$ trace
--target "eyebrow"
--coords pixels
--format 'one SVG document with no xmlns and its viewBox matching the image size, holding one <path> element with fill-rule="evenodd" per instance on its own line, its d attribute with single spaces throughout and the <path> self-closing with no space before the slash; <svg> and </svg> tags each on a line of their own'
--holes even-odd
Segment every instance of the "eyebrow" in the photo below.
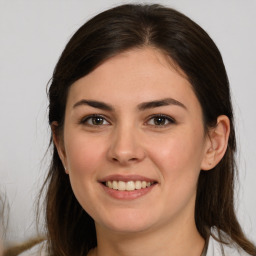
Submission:
<svg viewBox="0 0 256 256">
<path fill-rule="evenodd" d="M 96 108 L 108 111 L 114 111 L 114 110 L 113 106 L 110 105 L 105 103 L 93 100 L 87 100 L 83 99 L 74 104 L 73 108 L 75 108 L 79 106 L 86 105 Z"/>
<path fill-rule="evenodd" d="M 163 99 L 140 103 L 137 108 L 141 111 L 148 109 L 157 108 L 157 107 L 173 105 L 183 107 L 181 108 L 187 109 L 186 106 L 182 103 L 172 98 L 167 98 Z M 73 108 L 75 108 L 79 106 L 86 105 L 96 108 L 108 111 L 114 111 L 114 107 L 112 105 L 104 103 L 99 101 L 82 99 L 73 105 Z"/>
<path fill-rule="evenodd" d="M 172 98 L 166 98 L 164 99 L 152 101 L 147 102 L 139 104 L 138 107 L 139 110 L 144 110 L 159 107 L 164 106 L 173 105 L 181 107 L 185 109 L 187 109 L 185 105 L 182 103 Z"/>
</svg>

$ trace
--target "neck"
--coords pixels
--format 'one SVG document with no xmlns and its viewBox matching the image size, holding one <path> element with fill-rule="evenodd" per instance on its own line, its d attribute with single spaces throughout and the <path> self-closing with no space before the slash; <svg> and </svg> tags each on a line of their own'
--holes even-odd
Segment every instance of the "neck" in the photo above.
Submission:
<svg viewBox="0 0 256 256">
<path fill-rule="evenodd" d="M 148 230 L 140 232 L 126 234 L 118 232 L 108 231 L 101 227 L 97 227 L 97 237 L 98 247 L 88 255 L 97 256 L 139 256 L 143 255 L 152 256 L 156 255 L 161 256 L 173 255 L 180 256 L 190 255 L 191 256 L 198 256 L 202 253 L 205 242 L 198 232 L 194 220 L 190 225 L 188 221 L 185 225 L 180 226 L 169 224 L 173 226 L 166 225 L 160 228 L 153 230 Z"/>
</svg>

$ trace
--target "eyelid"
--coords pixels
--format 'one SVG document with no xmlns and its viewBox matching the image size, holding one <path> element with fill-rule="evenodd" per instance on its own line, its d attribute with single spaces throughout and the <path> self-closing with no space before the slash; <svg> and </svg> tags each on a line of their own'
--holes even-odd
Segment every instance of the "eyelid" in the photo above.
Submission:
<svg viewBox="0 0 256 256">
<path fill-rule="evenodd" d="M 102 126 L 109 125 L 111 124 L 109 120 L 104 115 L 100 114 L 92 114 L 88 115 L 80 119 L 79 124 L 81 124 L 91 126 Z M 105 120 L 103 121 L 105 121 L 109 124 L 105 124 L 97 125 L 89 124 L 87 121 L 92 118 L 96 118 L 99 117 L 103 119 Z"/>
<path fill-rule="evenodd" d="M 172 117 L 168 115 L 164 114 L 153 114 L 148 117 L 145 123 L 145 124 L 150 126 L 154 126 L 158 128 L 163 128 L 176 123 L 176 120 Z M 103 126 L 110 125 L 111 123 L 107 117 L 101 114 L 90 114 L 85 116 L 79 120 L 79 124 L 98 127 Z M 153 124 L 149 124 L 149 121 L 158 117 L 163 118 L 167 120 L 168 122 L 167 124 L 159 125 Z M 89 120 L 93 118 L 97 118 L 98 117 L 103 119 L 103 122 L 107 122 L 107 124 L 102 124 L 96 125 L 98 124 L 92 124 L 88 123 L 88 119 Z"/>
<path fill-rule="evenodd" d="M 154 114 L 150 116 L 149 116 L 146 121 L 146 124 L 152 126 L 154 126 L 158 128 L 163 128 L 172 124 L 176 124 L 176 120 L 172 117 L 168 115 L 162 114 Z M 168 119 L 168 124 L 161 125 L 149 124 L 148 123 L 151 119 L 156 118 L 158 117 L 165 118 L 167 121 Z"/>
</svg>

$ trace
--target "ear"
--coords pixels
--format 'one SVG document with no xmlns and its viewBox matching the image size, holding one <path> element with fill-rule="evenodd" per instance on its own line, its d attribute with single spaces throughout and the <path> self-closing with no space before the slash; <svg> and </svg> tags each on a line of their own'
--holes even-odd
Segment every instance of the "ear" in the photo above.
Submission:
<svg viewBox="0 0 256 256">
<path fill-rule="evenodd" d="M 230 122 L 228 117 L 224 115 L 222 115 L 217 118 L 217 125 L 213 128 L 211 128 L 208 134 L 203 160 L 201 164 L 201 169 L 204 170 L 209 170 L 215 167 L 220 161 L 223 157 L 225 153 L 227 148 L 229 135 L 230 131 Z"/>
<path fill-rule="evenodd" d="M 68 174 L 67 167 L 66 169 L 67 164 L 65 148 L 64 145 L 63 136 L 59 133 L 58 128 L 58 124 L 55 120 L 51 125 L 52 135 L 54 144 L 58 152 L 58 154 L 61 160 L 66 173 Z"/>
</svg>

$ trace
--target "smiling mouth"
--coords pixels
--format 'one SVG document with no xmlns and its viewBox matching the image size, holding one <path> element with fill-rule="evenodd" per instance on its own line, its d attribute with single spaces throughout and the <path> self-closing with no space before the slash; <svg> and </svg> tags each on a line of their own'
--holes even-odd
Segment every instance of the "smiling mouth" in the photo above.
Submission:
<svg viewBox="0 0 256 256">
<path fill-rule="evenodd" d="M 114 181 L 109 181 L 103 182 L 104 185 L 109 188 L 114 190 L 125 191 L 133 191 L 148 188 L 153 185 L 157 183 L 156 182 L 140 181 L 139 180 L 135 181 L 130 181 L 124 182 L 126 181 L 122 181 L 112 180 Z"/>
</svg>

